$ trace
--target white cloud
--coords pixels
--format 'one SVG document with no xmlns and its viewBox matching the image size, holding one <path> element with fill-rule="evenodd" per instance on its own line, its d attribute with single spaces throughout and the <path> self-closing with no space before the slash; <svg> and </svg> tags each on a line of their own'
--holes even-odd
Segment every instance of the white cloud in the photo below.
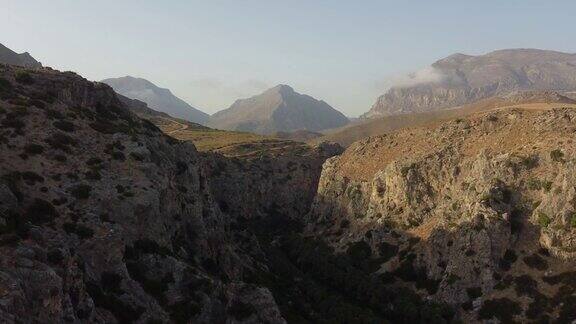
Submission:
<svg viewBox="0 0 576 324">
<path fill-rule="evenodd" d="M 386 79 L 375 83 L 375 87 L 379 90 L 386 90 L 393 87 L 400 88 L 404 88 L 411 87 L 419 85 L 436 83 L 444 81 L 447 77 L 447 76 L 437 69 L 431 66 L 429 66 L 412 73 L 395 76 L 390 77 Z"/>
</svg>

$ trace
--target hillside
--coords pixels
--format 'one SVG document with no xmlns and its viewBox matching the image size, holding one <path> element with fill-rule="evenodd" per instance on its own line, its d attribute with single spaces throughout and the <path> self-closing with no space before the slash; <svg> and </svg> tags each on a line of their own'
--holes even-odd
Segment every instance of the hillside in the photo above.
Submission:
<svg viewBox="0 0 576 324">
<path fill-rule="evenodd" d="M 516 91 L 500 97 L 498 96 L 480 100 L 474 103 L 454 108 L 427 112 L 395 115 L 370 119 L 358 122 L 349 126 L 329 131 L 324 136 L 308 141 L 312 143 L 318 143 L 322 141 L 336 142 L 344 146 L 349 146 L 354 142 L 370 136 L 380 135 L 401 129 L 433 124 L 457 118 L 463 118 L 473 113 L 498 109 L 514 108 L 537 109 L 549 109 L 555 107 L 571 107 L 576 108 L 576 100 L 572 99 L 553 91 Z"/>
<path fill-rule="evenodd" d="M 340 156 L 329 159 L 324 165 L 317 196 L 308 220 L 307 232 L 338 251 L 344 251 L 369 268 L 368 272 L 383 279 L 392 287 L 414 287 L 422 296 L 453 305 L 461 321 L 466 323 L 498 320 L 503 323 L 548 322 L 569 323 L 576 318 L 575 250 L 576 222 L 574 180 L 576 146 L 573 139 L 576 110 L 568 108 L 537 110 L 512 108 L 472 114 L 467 117 L 431 125 L 400 130 L 386 135 L 369 137 L 353 144 Z"/>
<path fill-rule="evenodd" d="M 118 93 L 132 99 L 137 99 L 146 103 L 151 108 L 157 111 L 166 113 L 172 116 L 192 122 L 204 125 L 208 122 L 209 115 L 191 106 L 179 98 L 173 95 L 170 90 L 158 87 L 149 81 L 144 79 L 127 76 L 126 77 L 106 79 L 101 82 L 108 84 Z"/>
<path fill-rule="evenodd" d="M 494 96 L 501 96 L 517 90 L 547 90 L 572 91 L 576 89 L 576 54 L 571 54 L 551 51 L 532 49 L 509 49 L 491 52 L 487 54 L 475 56 L 460 54 L 455 54 L 435 62 L 429 67 L 412 75 L 405 83 L 394 86 L 381 96 L 364 117 L 371 118 L 381 116 L 431 111 L 464 105 Z"/>
<path fill-rule="evenodd" d="M 271 134 L 277 132 L 288 132 L 300 130 L 315 131 L 342 126 L 348 123 L 348 119 L 342 114 L 323 101 L 317 100 L 309 96 L 297 93 L 291 87 L 284 85 L 279 85 L 251 98 L 238 100 L 228 108 L 214 114 L 210 119 L 209 126 L 213 128 L 228 130 L 251 132 L 259 134 Z"/>
<path fill-rule="evenodd" d="M 15 52 L 1 44 L 0 45 L 0 63 L 7 64 L 15 65 L 30 68 L 37 68 L 42 67 L 41 63 L 35 60 L 29 53 L 25 53 L 19 54 Z"/>
<path fill-rule="evenodd" d="M 248 222 L 273 215 L 283 221 L 305 214 L 311 205 L 323 160 L 339 152 L 337 148 L 327 146 L 312 148 L 302 145 L 291 150 L 284 149 L 278 154 L 261 154 L 251 159 L 229 159 L 215 153 L 199 153 L 192 144 L 170 138 L 148 121 L 137 117 L 108 85 L 88 81 L 73 73 L 63 73 L 49 69 L 29 70 L 0 64 L 0 256 L 0 291 L 0 321 L 4 323 L 61 322 L 65 321 L 94 323 L 169 322 L 176 323 L 253 322 L 286 323 L 275 299 L 263 278 L 269 274 L 260 270 L 267 268 L 254 230 Z"/>
</svg>

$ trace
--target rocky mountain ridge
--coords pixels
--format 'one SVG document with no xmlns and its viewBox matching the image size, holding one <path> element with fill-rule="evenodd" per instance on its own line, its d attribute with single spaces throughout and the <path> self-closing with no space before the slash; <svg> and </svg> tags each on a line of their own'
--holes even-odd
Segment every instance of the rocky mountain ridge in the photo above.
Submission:
<svg viewBox="0 0 576 324">
<path fill-rule="evenodd" d="M 21 66 L 29 68 L 39 68 L 43 66 L 37 61 L 27 52 L 19 54 L 13 51 L 0 43 L 0 63 Z"/>
<path fill-rule="evenodd" d="M 121 323 L 138 322 L 210 323 L 219 322 L 285 322 L 269 289 L 243 280 L 246 273 L 263 266 L 256 258 L 262 254 L 251 233 L 231 230 L 241 219 L 256 218 L 273 208 L 281 217 L 293 217 L 305 212 L 312 200 L 322 161 L 335 152 L 328 147 L 302 151 L 295 155 L 257 159 L 245 166 L 241 160 L 230 160 L 219 155 L 198 153 L 192 144 L 175 140 L 161 133 L 155 126 L 131 113 L 109 86 L 90 82 L 72 73 L 63 73 L 51 70 L 26 70 L 0 64 L 0 153 L 0 247 L 2 251 L 0 289 L 6 293 L 1 296 L 0 317 L 6 323 L 42 321 L 59 322 L 68 321 Z M 275 200 L 273 193 L 279 194 L 282 200 Z M 241 199 L 250 196 L 253 200 Z"/>
<path fill-rule="evenodd" d="M 424 72 L 428 77 L 419 79 L 417 73 L 413 76 L 411 84 L 391 87 L 384 95 L 380 96 L 370 110 L 363 116 L 369 118 L 390 115 L 429 111 L 454 107 L 470 103 L 493 96 L 505 95 L 511 92 L 521 90 L 544 90 L 573 91 L 576 87 L 576 54 L 571 54 L 551 51 L 532 49 L 510 49 L 496 51 L 483 55 L 474 56 L 461 54 L 455 54 L 434 63 Z"/>
<path fill-rule="evenodd" d="M 315 132 L 325 129 L 339 127 L 348 123 L 348 119 L 342 114 L 323 101 L 317 100 L 309 96 L 300 94 L 287 85 L 279 85 L 259 95 L 246 99 L 239 99 L 227 109 L 218 112 L 211 116 L 209 126 L 220 129 L 253 132 L 260 134 L 272 134 L 276 132 L 288 132 L 302 130 Z"/>
<path fill-rule="evenodd" d="M 191 106 L 179 98 L 173 95 L 170 90 L 158 87 L 149 81 L 141 78 L 136 78 L 129 76 L 125 77 L 106 79 L 101 82 L 108 84 L 118 93 L 131 99 L 136 99 L 145 102 L 151 108 L 157 111 L 166 113 L 174 117 L 183 119 L 192 122 L 204 125 L 208 123 L 209 115 Z"/>
</svg>

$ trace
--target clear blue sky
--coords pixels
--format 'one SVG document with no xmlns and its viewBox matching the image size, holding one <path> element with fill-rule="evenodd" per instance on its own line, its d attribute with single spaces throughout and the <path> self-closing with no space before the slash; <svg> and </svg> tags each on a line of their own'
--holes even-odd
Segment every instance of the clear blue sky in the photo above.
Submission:
<svg viewBox="0 0 576 324">
<path fill-rule="evenodd" d="M 289 84 L 298 91 L 326 101 L 349 116 L 356 116 L 368 110 L 378 95 L 385 91 L 391 80 L 402 74 L 425 67 L 436 60 L 456 52 L 479 54 L 497 49 L 527 47 L 576 52 L 576 1 L 513 0 L 455 1 L 316 1 L 312 0 L 264 1 L 104 0 L 0 0 L 0 42 L 17 51 L 28 51 L 46 65 L 62 70 L 72 70 L 92 80 L 129 75 L 143 77 L 163 87 L 170 88 L 175 94 L 208 113 L 227 107 L 237 98 L 250 96 L 279 83 Z"/>
</svg>

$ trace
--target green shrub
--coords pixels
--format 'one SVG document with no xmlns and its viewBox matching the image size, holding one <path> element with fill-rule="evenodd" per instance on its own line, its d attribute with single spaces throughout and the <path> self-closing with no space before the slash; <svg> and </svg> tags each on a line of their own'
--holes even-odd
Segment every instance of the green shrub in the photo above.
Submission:
<svg viewBox="0 0 576 324">
<path fill-rule="evenodd" d="M 524 157 L 520 157 L 521 159 L 521 163 L 526 169 L 530 169 L 534 168 L 539 165 L 538 164 L 539 159 L 537 155 L 530 155 L 532 156 Z"/>
<path fill-rule="evenodd" d="M 44 182 L 44 178 L 36 173 L 32 171 L 28 171 L 24 172 L 21 172 L 20 174 L 22 179 L 29 185 L 33 185 L 37 182 L 42 183 Z"/>
<path fill-rule="evenodd" d="M 41 199 L 36 198 L 31 206 L 27 209 L 26 213 L 26 217 L 31 223 L 36 224 L 43 224 L 51 221 L 58 217 L 58 214 L 55 209 L 51 203 Z"/>
<path fill-rule="evenodd" d="M 68 121 L 60 120 L 56 120 L 58 121 L 53 122 L 53 126 L 63 131 L 68 132 L 73 132 L 75 129 L 75 127 L 73 123 Z"/>
<path fill-rule="evenodd" d="M 23 71 L 17 71 L 15 74 L 15 80 L 19 83 L 27 85 L 30 85 L 34 83 L 34 80 L 32 76 L 29 72 Z"/>
<path fill-rule="evenodd" d="M 551 159 L 556 162 L 564 162 L 563 156 L 564 158 L 564 154 L 561 150 L 557 149 L 556 149 L 552 151 L 551 150 L 550 155 Z"/>
<path fill-rule="evenodd" d="M 127 160 L 123 152 L 113 151 L 111 155 L 114 160 L 123 161 Z"/>
<path fill-rule="evenodd" d="M 515 315 L 519 315 L 522 310 L 519 304 L 516 302 L 504 297 L 505 298 L 498 298 L 494 299 L 486 300 L 479 311 L 478 316 L 479 319 L 488 320 L 495 318 L 499 320 L 504 323 L 512 323 Z"/>
<path fill-rule="evenodd" d="M 537 282 L 528 275 L 525 274 L 514 278 L 515 288 L 516 293 L 520 296 L 532 296 L 536 294 L 534 293 L 537 293 L 538 286 Z"/>
<path fill-rule="evenodd" d="M 57 264 L 55 265 L 61 264 L 64 259 L 64 257 L 62 253 L 59 249 L 54 249 L 56 250 L 52 250 L 47 253 L 47 260 L 52 264 Z"/>
<path fill-rule="evenodd" d="M 570 225 L 572 228 L 576 228 L 576 212 L 572 212 L 569 216 L 569 221 Z"/>
<path fill-rule="evenodd" d="M 63 224 L 63 227 L 65 231 L 69 234 L 75 234 L 82 239 L 85 239 L 93 237 L 94 233 L 94 231 L 90 228 L 84 225 L 67 222 L 67 223 Z"/>
<path fill-rule="evenodd" d="M 24 147 L 24 151 L 26 154 L 33 155 L 41 154 L 44 152 L 44 148 L 42 145 L 36 144 L 29 144 Z"/>
<path fill-rule="evenodd" d="M 86 164 L 89 166 L 94 166 L 102 163 L 103 161 L 101 159 L 94 157 L 92 157 L 86 161 Z"/>
<path fill-rule="evenodd" d="M 236 301 L 236 302 L 232 304 L 228 310 L 228 313 L 233 316 L 236 320 L 241 321 L 248 319 L 251 315 L 255 313 L 256 311 L 253 305 L 245 303 L 241 301 Z"/>
<path fill-rule="evenodd" d="M 533 254 L 531 255 L 523 258 L 523 262 L 530 267 L 538 270 L 543 271 L 548 269 L 548 262 L 540 256 L 537 254 Z"/>
<path fill-rule="evenodd" d="M 472 287 L 466 289 L 467 294 L 470 299 L 474 299 L 478 298 L 482 296 L 482 291 L 481 287 Z"/>
<path fill-rule="evenodd" d="M 549 225 L 552 221 L 549 216 L 545 213 L 541 211 L 539 212 L 538 213 L 538 224 L 542 227 L 548 227 Z"/>
<path fill-rule="evenodd" d="M 92 187 L 86 184 L 80 184 L 73 186 L 70 190 L 70 194 L 71 192 L 72 196 L 78 199 L 88 199 L 90 196 L 90 192 L 91 194 Z"/>
<path fill-rule="evenodd" d="M 91 170 L 90 170 L 85 173 L 85 178 L 89 180 L 101 180 L 101 175 L 99 171 L 95 169 Z"/>
<path fill-rule="evenodd" d="M 72 152 L 70 146 L 74 146 L 77 144 L 76 140 L 69 136 L 65 134 L 61 133 L 55 133 L 48 137 L 45 141 L 54 149 L 60 150 L 64 152 L 68 153 Z"/>
</svg>

